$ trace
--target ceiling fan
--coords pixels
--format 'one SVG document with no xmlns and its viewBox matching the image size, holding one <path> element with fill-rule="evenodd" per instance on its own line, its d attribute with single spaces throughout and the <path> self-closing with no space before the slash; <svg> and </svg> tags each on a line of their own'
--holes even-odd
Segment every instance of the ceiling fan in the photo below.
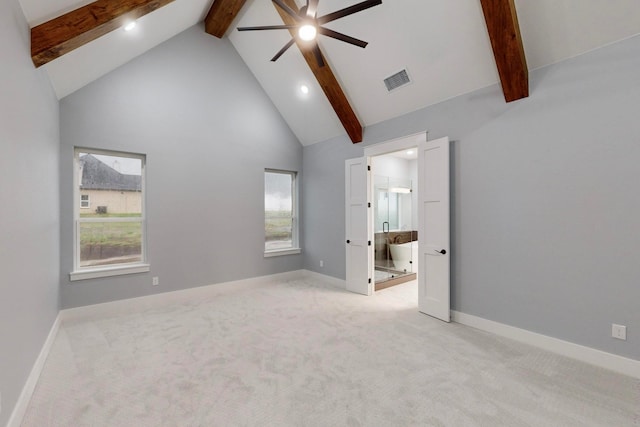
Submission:
<svg viewBox="0 0 640 427">
<path fill-rule="evenodd" d="M 319 0 L 306 0 L 306 5 L 296 12 L 281 0 L 271 0 L 275 4 L 293 19 L 297 23 L 294 25 L 279 25 L 244 27 L 237 27 L 238 31 L 272 30 L 283 29 L 297 29 L 297 38 L 304 41 L 313 42 L 312 49 L 319 67 L 325 66 L 321 52 L 315 39 L 317 34 L 320 34 L 363 48 L 369 43 L 323 27 L 323 25 L 333 21 L 364 10 L 374 6 L 382 4 L 382 0 L 367 0 L 362 2 L 328 14 L 317 18 L 317 8 Z M 292 37 L 292 39 L 270 60 L 274 62 L 290 47 L 294 44 L 296 37 Z"/>
</svg>

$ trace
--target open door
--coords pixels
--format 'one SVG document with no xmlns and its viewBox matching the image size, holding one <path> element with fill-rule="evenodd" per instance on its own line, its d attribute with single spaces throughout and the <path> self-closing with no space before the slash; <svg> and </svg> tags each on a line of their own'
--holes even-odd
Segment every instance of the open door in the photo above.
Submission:
<svg viewBox="0 0 640 427">
<path fill-rule="evenodd" d="M 418 191 L 419 213 L 420 217 L 418 230 L 419 252 L 419 311 L 447 322 L 450 322 L 450 216 L 449 185 L 450 181 L 449 170 L 449 139 L 445 137 L 437 140 L 420 142 L 418 146 Z"/>
<path fill-rule="evenodd" d="M 353 292 L 371 296 L 373 287 L 371 277 L 372 267 L 370 245 L 368 238 L 368 229 L 370 220 L 369 195 L 369 171 L 368 158 L 360 158 L 345 160 L 345 179 L 346 185 L 345 192 L 346 212 L 345 235 L 346 251 L 346 290 Z"/>
</svg>

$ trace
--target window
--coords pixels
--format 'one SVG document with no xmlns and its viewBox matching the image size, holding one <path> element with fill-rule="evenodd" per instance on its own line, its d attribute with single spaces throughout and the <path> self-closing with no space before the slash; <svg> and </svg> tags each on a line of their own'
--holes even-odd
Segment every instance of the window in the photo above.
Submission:
<svg viewBox="0 0 640 427">
<path fill-rule="evenodd" d="M 70 274 L 71 280 L 76 280 L 147 271 L 150 267 L 146 264 L 145 241 L 144 183 L 145 155 L 76 148 L 74 158 L 74 198 L 79 209 L 74 209 L 75 232 L 74 237 L 74 271 Z"/>
<path fill-rule="evenodd" d="M 296 190 L 296 172 L 273 170 L 266 169 L 265 174 L 265 256 L 273 256 L 300 253 L 298 246 Z"/>
</svg>

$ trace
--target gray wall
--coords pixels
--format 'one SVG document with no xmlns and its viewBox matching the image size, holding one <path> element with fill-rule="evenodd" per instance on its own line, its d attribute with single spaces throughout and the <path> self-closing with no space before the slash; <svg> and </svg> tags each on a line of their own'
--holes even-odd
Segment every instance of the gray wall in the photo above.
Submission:
<svg viewBox="0 0 640 427">
<path fill-rule="evenodd" d="M 363 146 L 427 130 L 431 139 L 448 135 L 452 141 L 452 307 L 456 310 L 635 359 L 640 359 L 640 266 L 637 249 L 640 242 L 640 121 L 638 115 L 640 96 L 640 37 L 635 37 L 531 73 L 531 97 L 506 105 L 498 86 L 486 88 L 365 129 L 365 142 L 356 146 L 344 137 L 304 147 L 305 195 L 304 210 L 305 268 L 340 278 L 345 278 L 344 235 L 344 160 L 363 155 Z M 613 322 L 628 326 L 627 342 L 611 339 L 611 323 Z M 325 260 L 324 268 L 319 268 L 319 260 Z"/>
<path fill-rule="evenodd" d="M 302 171 L 302 147 L 228 40 L 220 40 L 206 34 L 201 26 L 195 26 L 62 100 L 61 105 L 61 302 L 65 308 L 193 287 L 299 269 L 303 267 L 303 254 L 264 259 L 264 168 L 271 168 Z M 147 182 L 148 256 L 152 272 L 99 279 L 70 282 L 68 277 L 73 265 L 72 159 L 74 145 L 147 154 Z M 152 276 L 159 276 L 160 286 L 152 287 Z"/>
<path fill-rule="evenodd" d="M 30 59 L 30 37 L 29 28 L 17 0 L 8 0 L 0 2 L 0 106 L 0 207 L 0 336 L 0 425 L 6 424 L 33 365 L 53 324 L 58 311 L 59 229 L 58 152 L 59 148 L 58 103 L 44 70 L 36 71 Z"/>
</svg>

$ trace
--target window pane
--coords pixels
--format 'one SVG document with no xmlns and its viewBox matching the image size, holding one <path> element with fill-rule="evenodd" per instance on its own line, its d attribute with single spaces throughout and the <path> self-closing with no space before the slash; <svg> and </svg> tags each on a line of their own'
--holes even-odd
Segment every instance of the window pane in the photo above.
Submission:
<svg viewBox="0 0 640 427">
<path fill-rule="evenodd" d="M 103 155 L 87 153 L 79 153 L 79 164 L 80 168 L 78 181 L 81 197 L 91 201 L 92 209 L 81 212 L 81 217 L 129 216 L 140 216 L 142 211 L 142 160 L 138 158 L 133 158 L 110 155 Z"/>
<path fill-rule="evenodd" d="M 139 220 L 129 222 L 81 222 L 79 227 L 80 241 L 80 267 L 95 266 L 122 263 L 138 262 L 142 261 L 142 249 L 141 244 L 142 224 Z"/>
<path fill-rule="evenodd" d="M 80 208 L 76 212 L 77 234 L 74 268 L 78 269 L 145 262 L 144 245 L 143 179 L 144 159 L 143 155 L 75 149 L 76 194 L 80 201 Z"/>
<path fill-rule="evenodd" d="M 293 218 L 294 214 L 293 207 L 293 199 L 292 190 L 294 174 L 286 172 L 265 172 L 265 251 L 289 248 L 293 247 Z"/>
<path fill-rule="evenodd" d="M 290 248 L 293 246 L 292 236 L 293 224 L 291 217 L 286 217 L 270 216 L 268 212 L 265 221 L 265 250 L 272 250 Z"/>
</svg>

